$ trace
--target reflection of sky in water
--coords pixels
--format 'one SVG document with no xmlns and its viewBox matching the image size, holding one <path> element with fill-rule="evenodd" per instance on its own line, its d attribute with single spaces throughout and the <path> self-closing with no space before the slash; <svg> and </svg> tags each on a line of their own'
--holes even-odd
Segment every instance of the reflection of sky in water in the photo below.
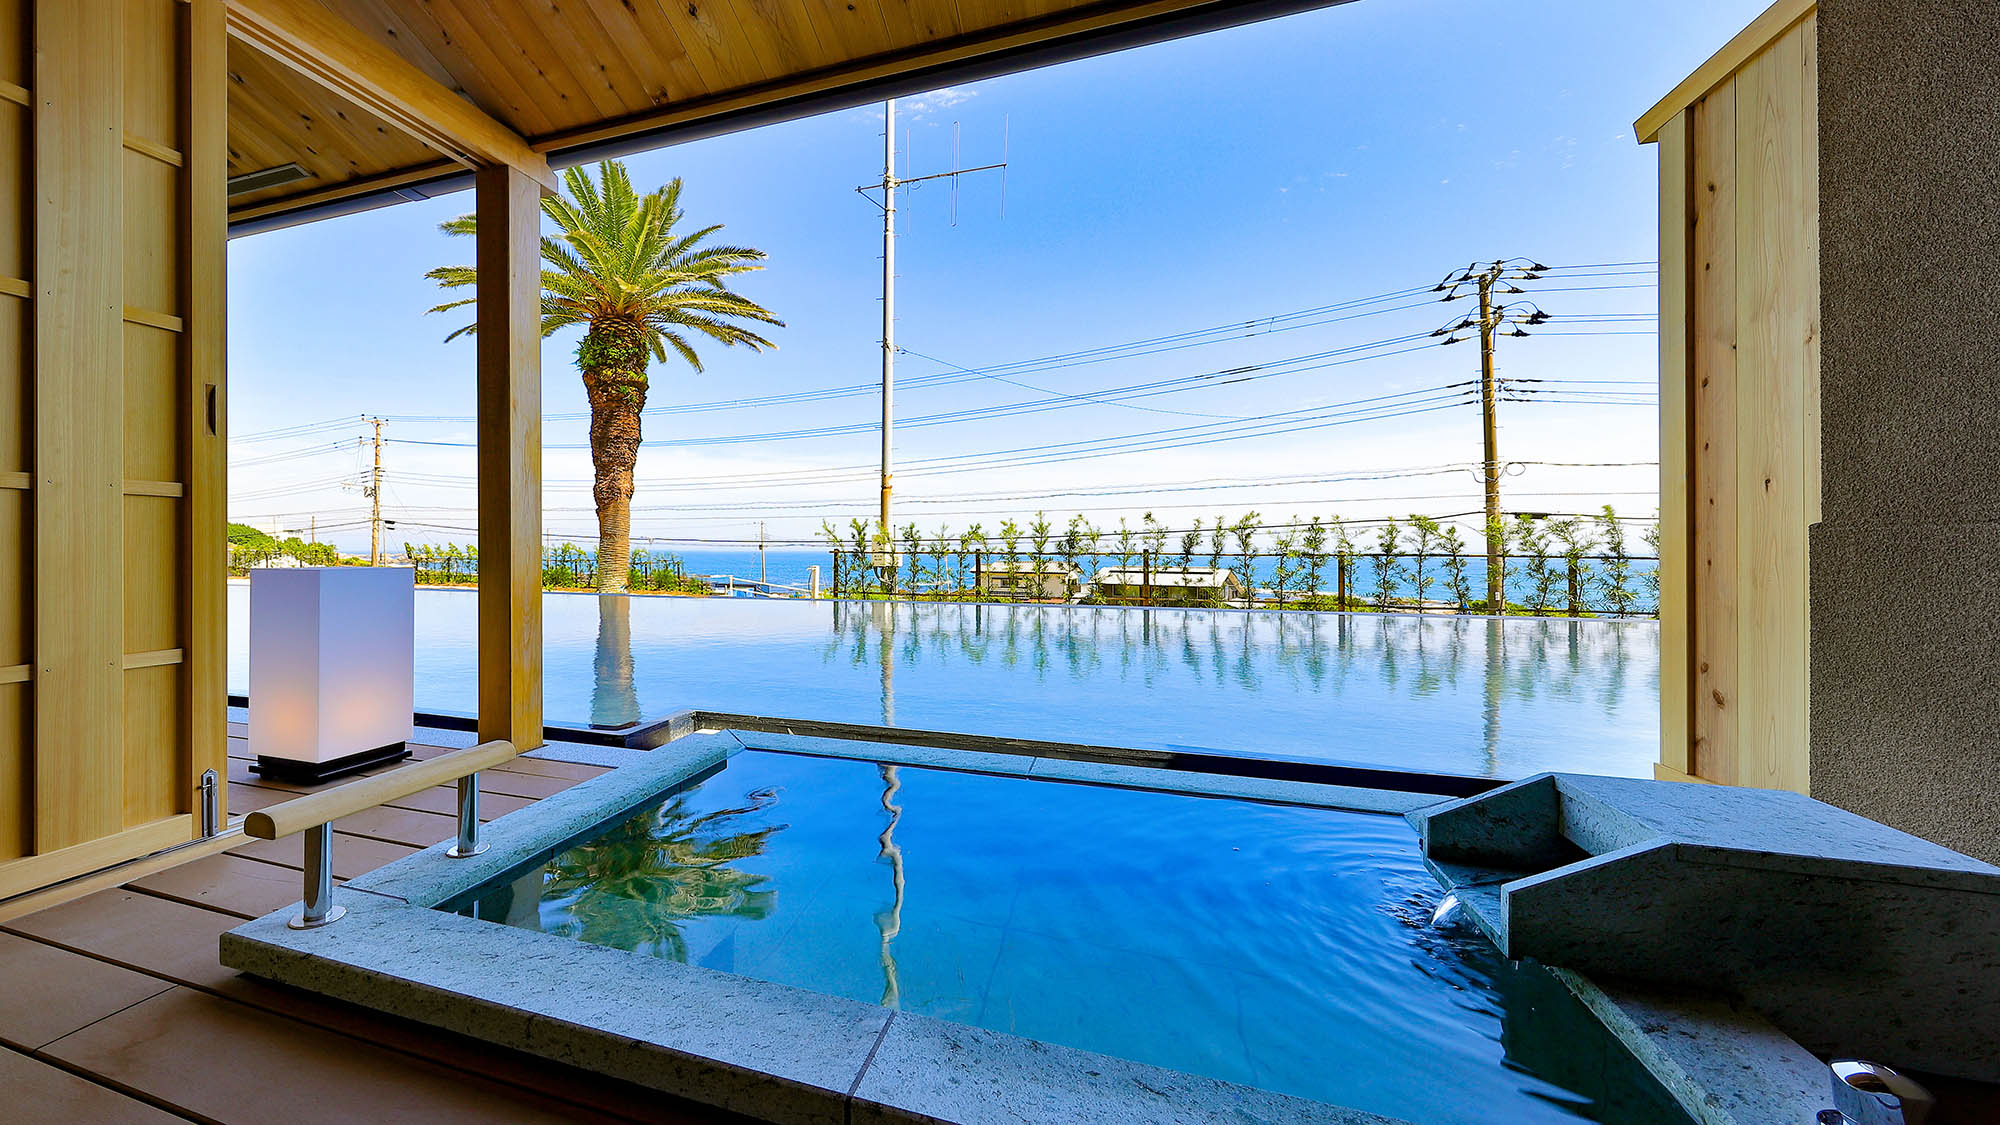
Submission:
<svg viewBox="0 0 2000 1125">
<path fill-rule="evenodd" d="M 552 721 L 613 726 L 691 708 L 1150 748 L 1185 747 L 1516 778 L 1550 768 L 1647 777 L 1658 752 L 1658 630 L 1655 621 L 1467 618 L 1094 607 L 628 598 L 545 595 L 546 712 Z M 417 702 L 422 709 L 469 712 L 475 708 L 475 594 L 421 589 L 418 598 Z M 231 691 L 246 686 L 247 587 L 231 585 Z"/>
<path fill-rule="evenodd" d="M 1541 969 L 1508 963 L 1474 931 L 1433 932 L 1425 923 L 1437 892 L 1418 860 L 1413 832 L 1400 818 L 750 751 L 734 756 L 719 773 L 482 892 L 474 909 L 488 920 L 1384 1113 L 1432 1125 L 1555 1125 L 1582 1116 L 1634 1125 L 1686 1121 L 1597 1023 Z"/>
</svg>

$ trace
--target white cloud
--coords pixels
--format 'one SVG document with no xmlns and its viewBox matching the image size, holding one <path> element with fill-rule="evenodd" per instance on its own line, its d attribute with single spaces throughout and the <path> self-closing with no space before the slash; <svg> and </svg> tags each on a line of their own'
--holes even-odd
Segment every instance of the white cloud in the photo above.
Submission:
<svg viewBox="0 0 2000 1125">
<path fill-rule="evenodd" d="M 952 86 L 916 95 L 896 99 L 899 123 L 921 123 L 934 115 L 950 110 L 979 95 L 977 90 L 964 86 Z M 880 102 L 851 111 L 855 117 L 879 123 L 885 120 L 885 113 Z"/>
<path fill-rule="evenodd" d="M 952 86 L 907 98 L 897 99 L 898 116 L 905 116 L 913 122 L 923 121 L 931 116 L 948 111 L 977 96 L 977 91 L 963 86 Z"/>
</svg>

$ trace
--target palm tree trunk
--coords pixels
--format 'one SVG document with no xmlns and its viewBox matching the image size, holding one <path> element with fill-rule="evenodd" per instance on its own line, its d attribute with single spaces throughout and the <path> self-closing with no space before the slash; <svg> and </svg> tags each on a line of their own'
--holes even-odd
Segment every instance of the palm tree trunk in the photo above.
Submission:
<svg viewBox="0 0 2000 1125">
<path fill-rule="evenodd" d="M 599 524 L 598 591 L 616 594 L 627 590 L 630 567 L 630 504 L 634 489 L 634 471 L 641 438 L 641 416 L 647 391 L 645 335 L 639 325 L 624 320 L 601 320 L 593 323 L 577 352 L 591 410 L 590 441 L 594 473 L 593 495 Z"/>
</svg>

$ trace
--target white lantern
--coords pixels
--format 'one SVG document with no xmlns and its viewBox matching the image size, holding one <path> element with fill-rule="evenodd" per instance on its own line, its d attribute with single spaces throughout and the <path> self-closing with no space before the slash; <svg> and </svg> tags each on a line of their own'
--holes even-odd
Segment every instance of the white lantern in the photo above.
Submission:
<svg viewBox="0 0 2000 1125">
<path fill-rule="evenodd" d="M 414 572 L 408 568 L 301 567 L 258 569 L 251 571 L 249 673 L 249 738 L 258 761 L 251 769 L 275 780 L 314 783 L 408 756 L 407 742 L 413 733 L 414 685 Z"/>
</svg>

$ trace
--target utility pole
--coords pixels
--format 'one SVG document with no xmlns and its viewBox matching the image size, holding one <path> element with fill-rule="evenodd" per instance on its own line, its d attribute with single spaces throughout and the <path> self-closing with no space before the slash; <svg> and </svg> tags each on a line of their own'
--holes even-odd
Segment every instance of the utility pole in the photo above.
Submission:
<svg viewBox="0 0 2000 1125">
<path fill-rule="evenodd" d="M 1548 267 L 1522 259 L 1484 263 L 1475 263 L 1443 280 L 1433 291 L 1445 293 L 1444 302 L 1471 295 L 1459 291 L 1466 286 L 1476 287 L 1478 314 L 1432 332 L 1433 336 L 1446 336 L 1445 345 L 1462 342 L 1456 331 L 1478 328 L 1481 351 L 1479 389 L 1482 414 L 1484 508 L 1487 549 L 1486 571 L 1488 612 L 1505 615 L 1505 594 L 1503 578 L 1505 530 L 1502 524 L 1500 482 L 1504 467 L 1497 450 L 1497 404 L 1500 382 L 1496 376 L 1495 337 L 1501 327 L 1513 324 L 1512 336 L 1529 336 L 1520 325 L 1539 325 L 1549 317 L 1531 302 L 1495 305 L 1494 293 L 1519 294 L 1527 291 L 1510 284 L 1504 289 L 1495 289 L 1503 281 L 1538 280 Z"/>
<path fill-rule="evenodd" d="M 372 501 L 371 522 L 371 543 L 370 566 L 380 566 L 381 509 L 382 459 L 382 433 L 383 419 L 376 417 L 367 420 L 373 425 L 373 443 L 374 459 L 370 485 L 367 491 Z"/>
<path fill-rule="evenodd" d="M 1484 503 L 1487 534 L 1487 581 L 1489 610 L 1504 616 L 1504 591 L 1501 584 L 1503 535 L 1498 532 L 1500 517 L 1500 466 L 1497 449 L 1496 392 L 1492 306 L 1493 274 L 1490 270 L 1478 277 L 1479 324 L 1481 340 L 1481 368 L 1480 385 L 1482 414 Z"/>
<path fill-rule="evenodd" d="M 760 584 L 768 585 L 768 574 L 766 552 L 766 537 L 764 520 L 759 522 Z"/>
<path fill-rule="evenodd" d="M 1005 162 L 958 170 L 955 136 L 952 171 L 902 179 L 896 174 L 896 102 L 893 98 L 885 101 L 885 124 L 884 171 L 882 181 L 854 189 L 865 196 L 873 190 L 883 192 L 878 204 L 883 212 L 881 452 L 880 471 L 879 526 L 888 546 L 886 554 L 892 567 L 894 550 L 892 511 L 893 489 L 893 439 L 894 361 L 897 351 L 894 338 L 895 244 L 896 193 L 899 187 L 940 179 L 953 179 L 955 192 L 956 177 L 969 173 L 1006 168 Z"/>
</svg>

